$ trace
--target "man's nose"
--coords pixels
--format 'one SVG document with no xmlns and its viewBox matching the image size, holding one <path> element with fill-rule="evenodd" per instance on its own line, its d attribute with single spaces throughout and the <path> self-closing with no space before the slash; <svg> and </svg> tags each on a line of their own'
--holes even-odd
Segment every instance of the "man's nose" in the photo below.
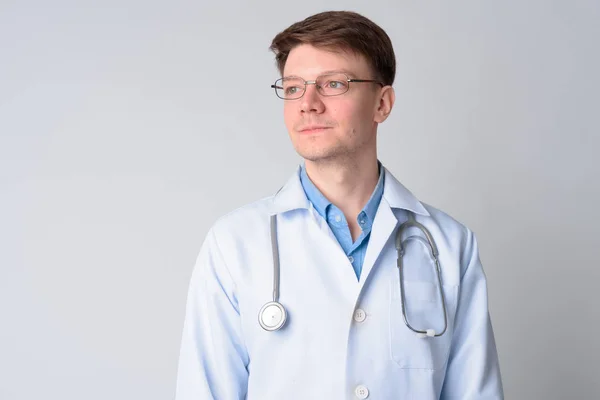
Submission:
<svg viewBox="0 0 600 400">
<path fill-rule="evenodd" d="M 315 112 L 320 113 L 324 111 L 324 104 L 322 100 L 321 96 L 318 92 L 316 84 L 307 84 L 306 87 L 305 92 L 301 99 L 301 112 Z"/>
</svg>

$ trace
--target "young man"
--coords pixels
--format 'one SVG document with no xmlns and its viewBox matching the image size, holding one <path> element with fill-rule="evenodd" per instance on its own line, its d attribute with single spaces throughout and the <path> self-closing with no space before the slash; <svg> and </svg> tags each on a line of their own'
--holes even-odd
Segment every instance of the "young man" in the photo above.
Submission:
<svg viewBox="0 0 600 400">
<path fill-rule="evenodd" d="M 386 120 L 394 104 L 395 55 L 389 37 L 379 26 L 359 14 L 348 12 L 323 12 L 294 24 L 273 38 L 272 46 L 282 77 L 272 87 L 284 103 L 284 118 L 292 143 L 304 161 L 277 194 L 240 208 L 219 219 L 210 230 L 202 246 L 191 278 L 182 340 L 177 385 L 177 400 L 224 399 L 276 400 L 303 399 L 503 399 L 503 392 L 494 337 L 488 311 L 486 281 L 473 232 L 440 210 L 420 202 L 378 161 L 376 143 L 378 125 Z"/>
</svg>

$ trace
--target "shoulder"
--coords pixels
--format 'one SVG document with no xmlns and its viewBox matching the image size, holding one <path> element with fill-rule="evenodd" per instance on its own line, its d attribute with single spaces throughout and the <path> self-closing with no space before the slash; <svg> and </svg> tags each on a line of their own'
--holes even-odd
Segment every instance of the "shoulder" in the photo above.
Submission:
<svg viewBox="0 0 600 400">
<path fill-rule="evenodd" d="M 431 230 L 436 232 L 436 241 L 444 243 L 449 252 L 452 254 L 454 259 L 460 267 L 460 275 L 463 275 L 468 264 L 472 263 L 473 257 L 478 257 L 478 249 L 477 240 L 473 231 L 467 225 L 445 211 L 426 203 L 421 202 L 430 215 L 429 219 L 425 216 L 426 224 Z"/>
<path fill-rule="evenodd" d="M 462 222 L 446 211 L 436 207 L 422 201 L 421 203 L 430 215 L 431 220 L 441 227 L 444 231 L 452 234 L 456 234 L 465 235 L 470 231 L 468 227 Z"/>
<path fill-rule="evenodd" d="M 268 225 L 272 209 L 273 199 L 274 196 L 269 196 L 241 206 L 217 218 L 211 227 L 210 230 L 215 236 L 218 241 L 224 240 L 234 237 L 244 237 L 255 232 L 259 231 Z"/>
</svg>

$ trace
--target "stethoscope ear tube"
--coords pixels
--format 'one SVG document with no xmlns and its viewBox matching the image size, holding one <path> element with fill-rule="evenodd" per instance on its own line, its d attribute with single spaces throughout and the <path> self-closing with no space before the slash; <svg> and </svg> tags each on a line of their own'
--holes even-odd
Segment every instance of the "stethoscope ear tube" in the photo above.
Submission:
<svg viewBox="0 0 600 400">
<path fill-rule="evenodd" d="M 413 214 L 409 212 L 409 219 L 399 227 L 395 239 L 395 246 L 397 250 L 397 265 L 399 272 L 399 280 L 401 299 L 401 303 L 403 318 L 405 323 L 408 328 L 422 338 L 429 337 L 438 337 L 443 335 L 446 331 L 448 326 L 446 304 L 442 286 L 441 275 L 441 270 L 439 260 L 439 255 L 437 247 L 428 229 L 423 225 L 416 221 Z M 408 320 L 406 310 L 406 303 L 404 287 L 403 264 L 403 257 L 405 253 L 402 237 L 404 231 L 411 227 L 417 227 L 426 236 L 430 251 L 431 256 L 435 263 L 435 267 L 437 278 L 438 288 L 442 304 L 444 320 L 444 328 L 440 333 L 436 333 L 433 329 L 420 330 L 413 328 Z"/>
<path fill-rule="evenodd" d="M 410 227 L 415 227 L 421 230 L 426 237 L 429 244 L 430 249 L 432 258 L 437 261 L 439 253 L 437 246 L 432 236 L 429 231 L 426 227 L 415 220 L 413 213 L 409 212 L 409 216 L 407 221 L 402 224 L 399 228 L 395 238 L 395 246 L 400 255 L 404 255 L 404 248 L 402 240 L 402 235 L 404 231 Z"/>
</svg>

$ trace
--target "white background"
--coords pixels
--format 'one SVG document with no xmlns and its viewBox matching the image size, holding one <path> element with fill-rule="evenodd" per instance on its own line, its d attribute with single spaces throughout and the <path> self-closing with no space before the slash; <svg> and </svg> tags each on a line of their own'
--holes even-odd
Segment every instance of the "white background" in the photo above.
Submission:
<svg viewBox="0 0 600 400">
<path fill-rule="evenodd" d="M 0 1 L 0 400 L 78 400 L 173 399 L 187 284 L 199 248 L 210 225 L 223 213 L 275 192 L 287 180 L 300 160 L 289 141 L 282 117 L 282 104 L 269 86 L 278 76 L 268 45 L 279 31 L 315 12 L 338 8 L 359 11 L 383 27 L 392 38 L 398 62 L 395 110 L 379 130 L 380 159 L 418 198 L 451 214 L 476 232 L 489 285 L 490 305 L 507 399 L 593 399 L 600 394 L 600 360 L 599 183 L 600 3 L 593 1 L 343 1 L 262 2 L 146 1 Z"/>
</svg>

